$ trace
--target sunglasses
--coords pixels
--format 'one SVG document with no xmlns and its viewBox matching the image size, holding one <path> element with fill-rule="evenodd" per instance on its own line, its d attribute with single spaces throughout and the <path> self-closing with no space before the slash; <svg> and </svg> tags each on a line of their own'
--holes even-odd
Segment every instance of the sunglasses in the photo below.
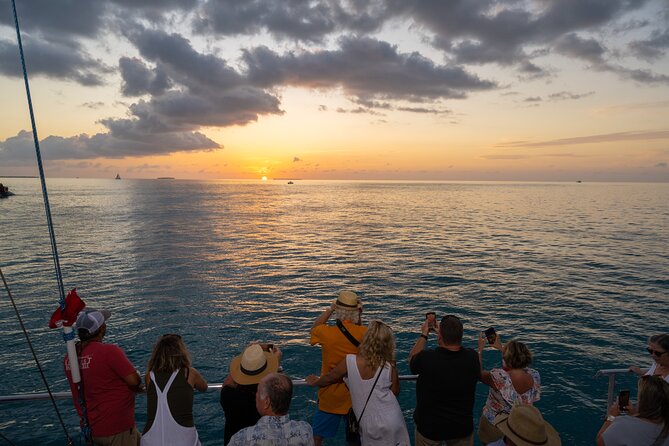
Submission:
<svg viewBox="0 0 669 446">
<path fill-rule="evenodd" d="M 668 352 L 666 351 L 662 351 L 654 350 L 650 348 L 647 348 L 648 353 L 659 357 L 666 353 Z"/>
</svg>

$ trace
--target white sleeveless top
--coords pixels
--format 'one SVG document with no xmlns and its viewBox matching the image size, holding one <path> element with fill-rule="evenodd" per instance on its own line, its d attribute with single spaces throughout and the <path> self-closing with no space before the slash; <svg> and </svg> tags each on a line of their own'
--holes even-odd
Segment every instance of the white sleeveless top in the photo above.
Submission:
<svg viewBox="0 0 669 446">
<path fill-rule="evenodd" d="M 391 365 L 386 363 L 384 367 L 379 369 L 372 378 L 366 380 L 361 378 L 356 361 L 356 355 L 348 354 L 346 360 L 348 373 L 347 384 L 350 391 L 353 409 L 358 419 L 371 391 L 372 394 L 360 420 L 361 440 L 362 446 L 410 446 L 409 438 L 403 414 L 396 397 L 391 390 Z M 372 392 L 373 386 L 379 373 L 381 374 Z"/>
<path fill-rule="evenodd" d="M 651 376 L 655 375 L 655 372 L 657 367 L 657 363 L 653 362 L 652 366 L 649 369 L 645 374 L 645 376 Z M 660 375 L 656 375 L 659 376 L 663 379 L 668 383 L 669 383 L 669 374 L 663 377 Z"/>
<path fill-rule="evenodd" d="M 153 381 L 157 396 L 157 406 L 155 418 L 148 432 L 141 437 L 141 446 L 201 446 L 197 431 L 195 427 L 185 427 L 178 424 L 173 418 L 168 405 L 167 395 L 172 384 L 179 371 L 177 369 L 170 377 L 163 390 L 159 389 L 153 371 L 150 372 L 151 381 Z"/>
</svg>

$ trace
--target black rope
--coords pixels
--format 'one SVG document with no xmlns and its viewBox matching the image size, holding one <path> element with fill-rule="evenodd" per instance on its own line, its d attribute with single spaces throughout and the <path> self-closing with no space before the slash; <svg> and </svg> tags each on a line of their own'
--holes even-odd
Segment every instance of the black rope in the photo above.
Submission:
<svg viewBox="0 0 669 446">
<path fill-rule="evenodd" d="M 1 433 L 0 434 L 0 438 L 1 438 L 11 446 L 15 446 L 15 444 L 13 443 L 6 437 Z"/>
<path fill-rule="evenodd" d="M 19 49 L 29 109 L 37 160 L 40 176 L 43 196 L 45 209 L 51 244 L 52 254 L 60 295 L 59 303 L 62 310 L 65 310 L 65 295 L 55 235 L 50 209 L 47 190 L 42 162 L 40 149 L 31 97 L 29 84 L 23 49 L 15 1 L 16 0 L 12 0 L 13 11 Z"/>
<path fill-rule="evenodd" d="M 56 412 L 61 425 L 65 433 L 68 445 L 73 445 L 72 439 L 70 437 L 66 426 L 61 415 L 42 368 L 28 334 L 12 295 L 1 268 L 0 269 L 0 276 L 4 285 L 19 322 L 38 369 Z"/>
</svg>

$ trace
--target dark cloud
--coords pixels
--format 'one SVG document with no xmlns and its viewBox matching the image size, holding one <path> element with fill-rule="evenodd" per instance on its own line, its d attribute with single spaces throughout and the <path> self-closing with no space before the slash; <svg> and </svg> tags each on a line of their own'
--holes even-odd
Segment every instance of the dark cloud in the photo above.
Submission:
<svg viewBox="0 0 669 446">
<path fill-rule="evenodd" d="M 113 70 L 98 60 L 94 60 L 81 46 L 78 42 L 73 40 L 61 41 L 48 41 L 36 40 L 26 35 L 23 39 L 26 64 L 29 75 L 41 75 L 53 78 L 70 80 L 88 86 L 95 86 L 103 84 L 103 77 Z M 0 74 L 15 77 L 23 77 L 17 41 L 4 40 L 0 39 Z"/>
<path fill-rule="evenodd" d="M 57 1 L 47 0 L 32 0 L 28 1 L 17 1 L 17 13 L 22 31 L 38 32 L 48 40 L 53 41 L 54 36 L 76 36 L 95 37 L 102 25 L 106 2 L 102 1 L 78 0 Z M 0 23 L 14 28 L 15 24 L 12 9 L 9 1 L 3 3 L 0 9 Z"/>
<path fill-rule="evenodd" d="M 555 48 L 559 53 L 570 57 L 577 58 L 596 64 L 604 64 L 604 59 L 603 57 L 606 52 L 606 50 L 600 43 L 593 39 L 584 39 L 575 34 L 567 34 L 557 41 Z"/>
<path fill-rule="evenodd" d="M 312 52 L 277 54 L 265 46 L 245 51 L 243 59 L 247 66 L 249 79 L 258 85 L 265 87 L 289 85 L 318 89 L 342 88 L 346 94 L 360 100 L 384 99 L 426 101 L 450 98 L 463 98 L 471 91 L 492 89 L 496 86 L 493 82 L 482 80 L 458 66 L 438 65 L 417 53 L 401 53 L 389 43 L 369 38 L 341 38 L 339 50 L 324 50 Z"/>
<path fill-rule="evenodd" d="M 138 156 L 157 155 L 179 151 L 196 151 L 218 149 L 220 145 L 198 132 L 170 132 L 149 134 L 142 132 L 135 132 L 131 122 L 127 122 L 125 128 L 116 120 L 108 133 L 99 133 L 92 136 L 84 134 L 71 137 L 50 136 L 40 141 L 40 146 L 44 160 L 90 159 L 99 157 L 112 158 L 122 158 L 128 156 Z M 15 136 L 0 142 L 0 160 L 16 162 L 34 162 L 34 144 L 31 132 L 21 131 Z"/>
<path fill-rule="evenodd" d="M 546 76 L 550 74 L 531 60 L 545 53 L 552 46 L 562 53 L 598 64 L 601 70 L 616 71 L 614 67 L 605 64 L 606 49 L 594 38 L 587 39 L 577 36 L 578 31 L 597 32 L 603 30 L 631 11 L 637 10 L 652 0 L 541 0 L 537 2 L 481 0 L 416 0 L 411 12 L 413 18 L 435 34 L 433 44 L 455 58 L 458 63 L 474 64 L 495 63 L 508 66 L 515 66 L 522 73 L 529 74 L 534 78 Z M 634 26 L 643 26 L 637 21 Z"/>
<path fill-rule="evenodd" d="M 655 167 L 660 168 L 667 168 L 668 166 L 669 165 L 665 162 L 660 162 L 656 164 Z"/>
<path fill-rule="evenodd" d="M 665 29 L 666 30 L 654 30 L 649 38 L 644 40 L 638 40 L 630 43 L 629 45 L 630 49 L 634 52 L 637 57 L 651 61 L 658 59 L 665 54 L 667 49 L 669 49 L 669 30 Z"/>
<path fill-rule="evenodd" d="M 527 102 L 532 103 L 542 102 L 542 98 L 537 96 L 533 96 L 535 97 L 528 97 L 523 100 L 523 102 Z"/>
<path fill-rule="evenodd" d="M 267 32 L 280 39 L 299 40 L 309 42 L 319 42 L 330 34 L 339 32 L 370 33 L 379 30 L 388 18 L 395 16 L 411 7 L 411 1 L 389 0 L 370 0 L 363 2 L 332 0 L 323 0 L 316 2 L 310 2 L 299 0 L 265 1 L 261 0 L 206 0 L 195 23 L 200 32 L 212 32 L 225 35 L 256 34 L 262 32 Z"/>
<path fill-rule="evenodd" d="M 158 68 L 150 69 L 140 59 L 123 57 L 119 61 L 119 66 L 123 82 L 121 90 L 124 96 L 137 96 L 145 94 L 159 95 L 165 92 L 171 85 L 166 73 Z"/>
<path fill-rule="evenodd" d="M 299 158 L 300 157 L 295 156 L 293 159 L 293 162 L 300 162 L 303 160 Z"/>
</svg>

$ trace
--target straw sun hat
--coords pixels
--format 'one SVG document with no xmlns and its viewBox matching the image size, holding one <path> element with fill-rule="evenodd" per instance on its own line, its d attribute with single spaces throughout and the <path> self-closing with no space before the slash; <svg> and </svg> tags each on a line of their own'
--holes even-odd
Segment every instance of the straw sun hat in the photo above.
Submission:
<svg viewBox="0 0 669 446">
<path fill-rule="evenodd" d="M 277 355 L 270 352 L 264 352 L 259 344 L 252 344 L 246 348 L 242 354 L 234 358 L 230 364 L 230 373 L 233 379 L 237 384 L 244 385 L 257 384 L 265 376 L 278 370 L 279 365 Z"/>
<path fill-rule="evenodd" d="M 509 415 L 498 415 L 493 424 L 518 446 L 561 446 L 561 441 L 558 432 L 548 423 L 543 418 L 539 410 L 533 406 L 526 404 L 514 405 Z"/>
<path fill-rule="evenodd" d="M 358 308 L 359 302 L 358 296 L 355 292 L 349 291 L 343 290 L 345 291 L 340 291 L 338 297 L 336 301 L 336 306 L 344 310 L 353 310 Z"/>
</svg>

